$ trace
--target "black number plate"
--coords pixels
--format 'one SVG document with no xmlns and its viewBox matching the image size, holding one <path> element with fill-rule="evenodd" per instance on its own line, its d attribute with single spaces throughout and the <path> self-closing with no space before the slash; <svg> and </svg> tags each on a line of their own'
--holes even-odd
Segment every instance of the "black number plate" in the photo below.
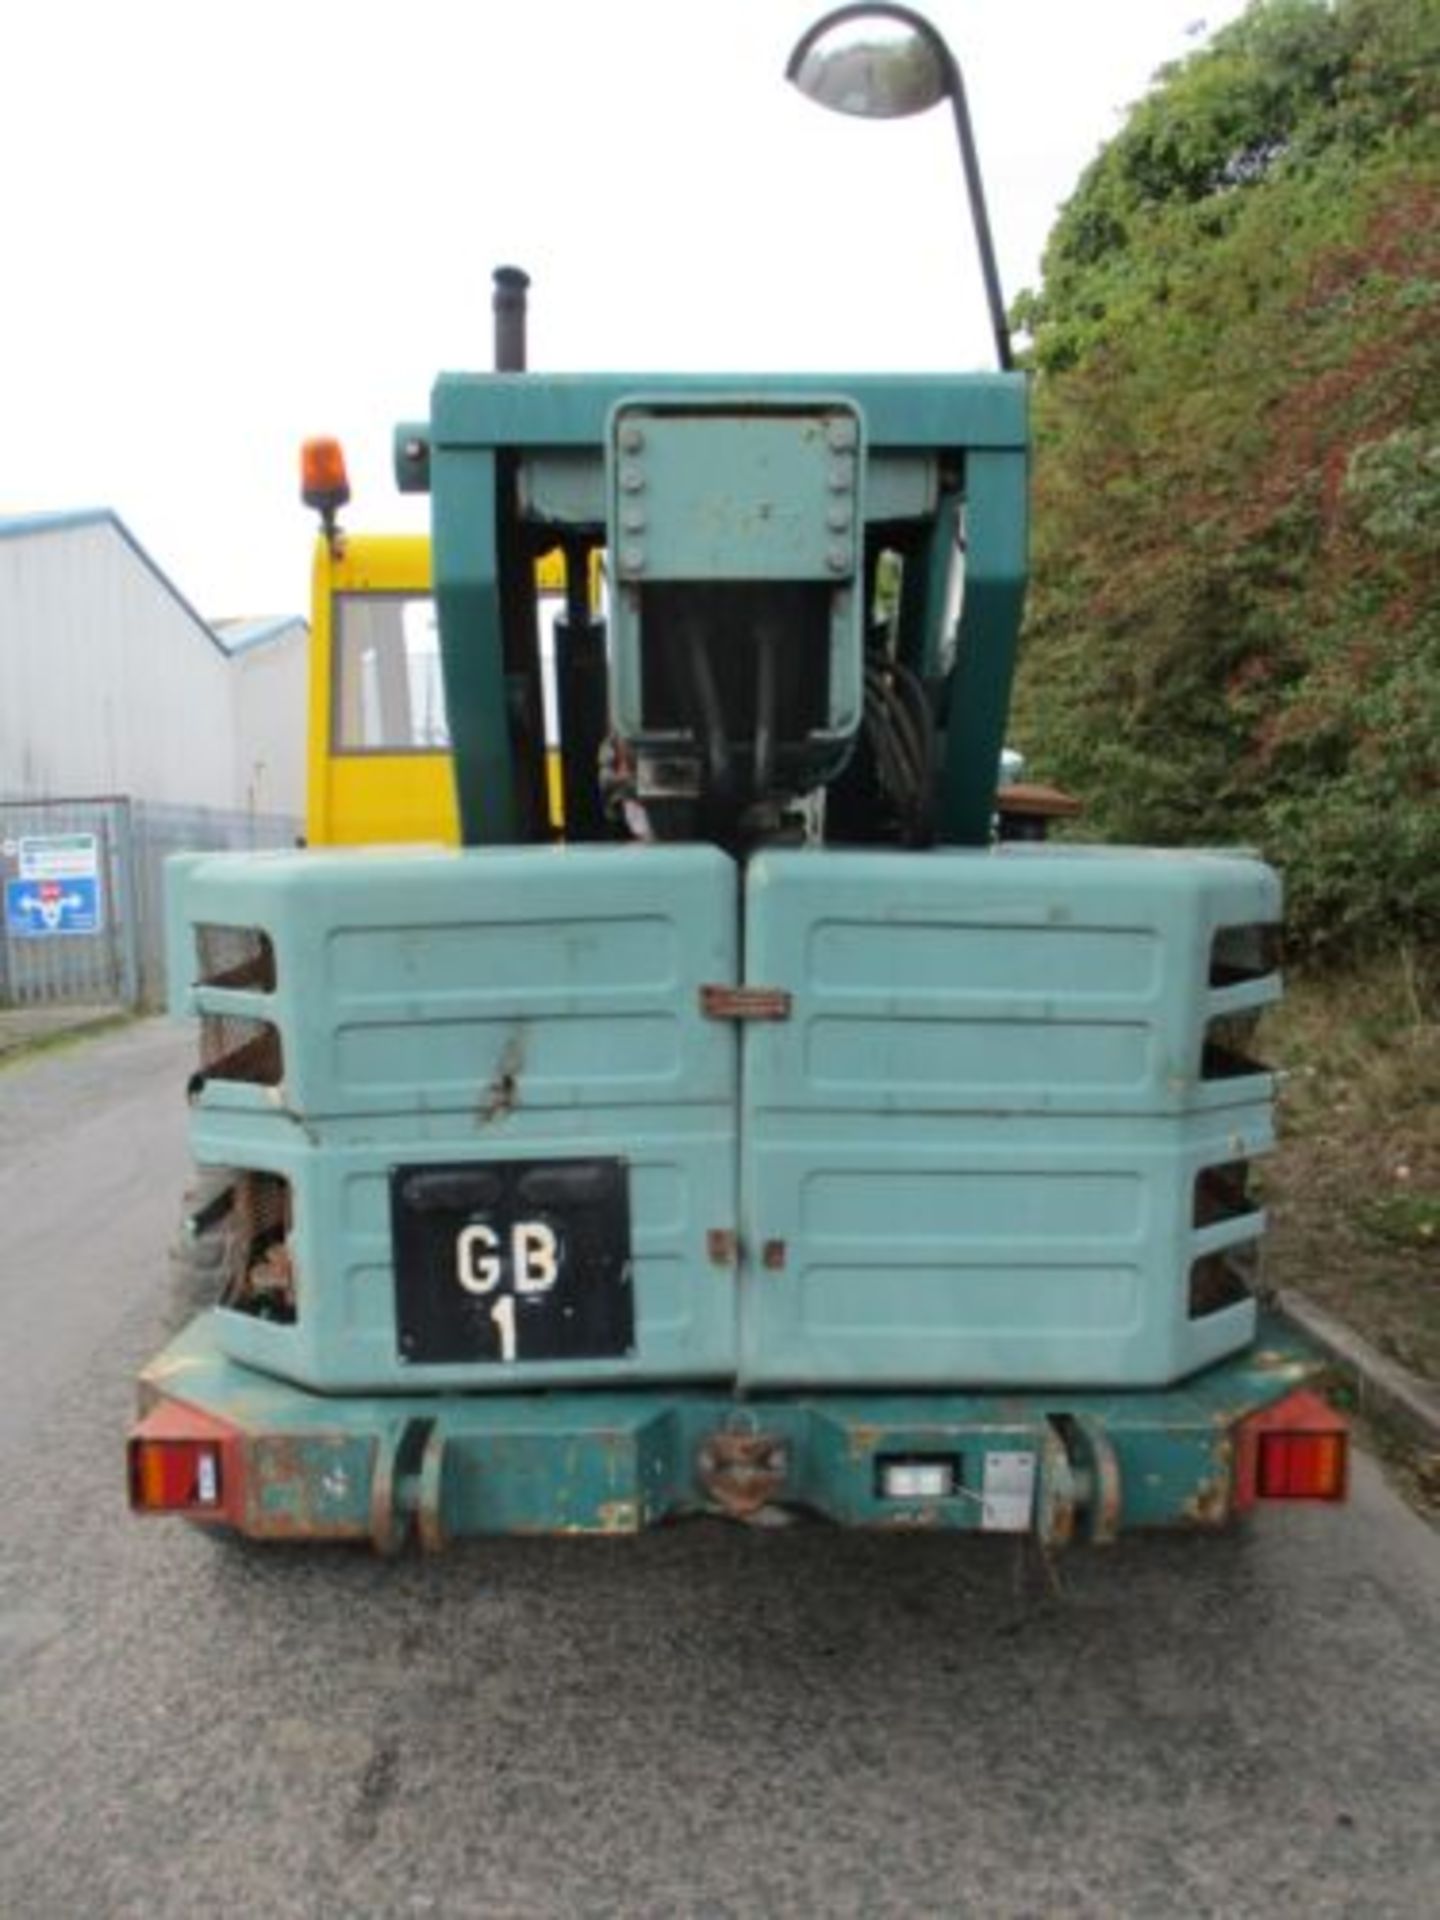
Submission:
<svg viewBox="0 0 1440 1920">
<path fill-rule="evenodd" d="M 620 1159 L 472 1163 L 392 1169 L 391 1198 L 398 1340 L 401 1358 L 414 1362 L 515 1362 L 623 1357 L 635 1348 L 628 1188 L 625 1165 Z"/>
</svg>

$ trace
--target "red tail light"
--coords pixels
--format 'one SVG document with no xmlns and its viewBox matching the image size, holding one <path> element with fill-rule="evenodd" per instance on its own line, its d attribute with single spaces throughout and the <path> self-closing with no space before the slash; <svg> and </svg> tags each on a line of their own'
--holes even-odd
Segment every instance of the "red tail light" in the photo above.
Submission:
<svg viewBox="0 0 1440 1920">
<path fill-rule="evenodd" d="M 216 1511 L 221 1504 L 221 1455 L 217 1444 L 193 1440 L 135 1439 L 130 1447 L 130 1485 L 132 1506 L 141 1511 L 199 1512 Z"/>
<path fill-rule="evenodd" d="M 1348 1490 L 1348 1423 L 1317 1395 L 1303 1389 L 1242 1422 L 1236 1433 L 1235 1508 L 1244 1509 L 1258 1500 L 1344 1501 Z"/>
<path fill-rule="evenodd" d="M 1338 1500 L 1344 1498 L 1347 1476 L 1347 1436 L 1341 1434 L 1280 1433 L 1261 1434 L 1258 1453 L 1256 1491 L 1258 1498 Z"/>
</svg>

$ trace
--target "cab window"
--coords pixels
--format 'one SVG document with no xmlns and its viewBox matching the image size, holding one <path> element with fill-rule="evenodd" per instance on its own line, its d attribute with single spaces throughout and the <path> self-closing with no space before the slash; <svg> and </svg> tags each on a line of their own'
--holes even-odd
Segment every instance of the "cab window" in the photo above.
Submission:
<svg viewBox="0 0 1440 1920">
<path fill-rule="evenodd" d="M 450 743 L 446 717 L 435 601 L 426 594 L 339 594 L 334 601 L 334 692 L 332 746 L 335 753 L 404 753 L 448 750 Z"/>
</svg>

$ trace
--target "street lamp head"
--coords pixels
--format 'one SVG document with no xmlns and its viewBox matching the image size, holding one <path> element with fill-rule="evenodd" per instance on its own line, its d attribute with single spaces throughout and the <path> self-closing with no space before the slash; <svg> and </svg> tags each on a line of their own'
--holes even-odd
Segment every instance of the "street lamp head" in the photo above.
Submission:
<svg viewBox="0 0 1440 1920">
<path fill-rule="evenodd" d="M 811 99 L 833 111 L 862 117 L 888 119 L 918 114 L 948 98 L 951 104 L 999 366 L 1009 372 L 1013 357 L 963 81 L 958 64 L 943 37 L 925 17 L 909 7 L 880 0 L 861 0 L 835 8 L 814 23 L 795 44 L 786 66 L 786 78 Z"/>
<path fill-rule="evenodd" d="M 927 21 L 909 8 L 882 3 L 839 6 L 811 26 L 796 44 L 787 63 L 786 76 L 805 96 L 834 111 L 866 118 L 908 117 L 931 108 L 953 92 L 953 62 L 944 41 Z"/>
</svg>

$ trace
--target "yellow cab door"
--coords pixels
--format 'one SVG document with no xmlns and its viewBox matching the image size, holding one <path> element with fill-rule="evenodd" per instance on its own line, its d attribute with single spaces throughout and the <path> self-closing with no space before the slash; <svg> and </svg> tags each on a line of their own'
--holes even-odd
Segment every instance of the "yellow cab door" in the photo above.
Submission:
<svg viewBox="0 0 1440 1920">
<path fill-rule="evenodd" d="M 317 541 L 313 577 L 307 838 L 312 845 L 406 842 L 457 843 L 458 829 L 427 536 L 347 534 L 335 554 L 323 538 Z"/>
<path fill-rule="evenodd" d="M 313 571 L 307 838 L 312 846 L 401 842 L 458 843 L 459 836 L 428 535 L 345 534 L 336 553 L 323 537 L 317 541 Z M 538 636 L 545 687 L 548 782 L 551 818 L 563 825 L 562 796 L 554 707 L 553 620 L 564 604 L 565 568 L 558 549 L 536 561 Z M 600 605 L 604 572 L 598 552 L 592 558 L 588 588 L 592 607 Z"/>
</svg>

